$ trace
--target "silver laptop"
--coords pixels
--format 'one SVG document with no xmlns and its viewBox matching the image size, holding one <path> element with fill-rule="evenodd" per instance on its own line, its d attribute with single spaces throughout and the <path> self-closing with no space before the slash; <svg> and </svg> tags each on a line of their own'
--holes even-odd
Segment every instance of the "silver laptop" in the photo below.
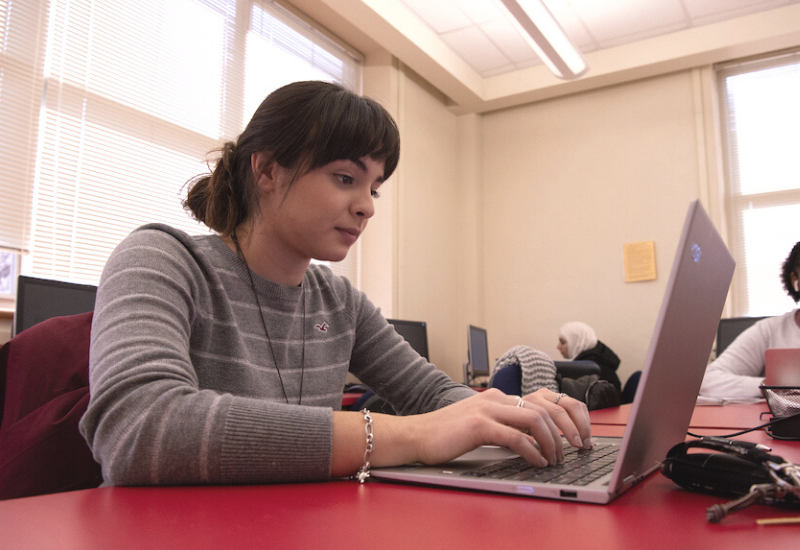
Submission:
<svg viewBox="0 0 800 550">
<path fill-rule="evenodd" d="M 598 454 L 597 460 L 574 471 L 570 465 L 534 468 L 508 449 L 497 447 L 481 447 L 449 463 L 436 466 L 412 465 L 399 467 L 373 469 L 372 477 L 382 480 L 417 483 L 592 503 L 608 503 L 654 471 L 672 446 L 685 438 L 732 276 L 735 263 L 700 203 L 695 201 L 690 205 L 626 429 L 622 438 L 593 437 L 595 444 L 591 452 L 565 446 L 565 452 L 582 462 L 592 460 L 590 455 Z"/>
</svg>

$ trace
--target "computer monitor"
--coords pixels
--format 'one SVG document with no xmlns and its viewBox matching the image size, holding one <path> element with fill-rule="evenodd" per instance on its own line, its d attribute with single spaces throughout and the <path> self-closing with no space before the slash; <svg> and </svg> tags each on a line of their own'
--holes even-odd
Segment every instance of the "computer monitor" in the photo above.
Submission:
<svg viewBox="0 0 800 550">
<path fill-rule="evenodd" d="M 491 372 L 489 361 L 487 333 L 485 329 L 471 325 L 468 326 L 468 360 L 465 366 L 465 382 L 468 384 L 473 380 L 479 377 L 488 377 Z"/>
<path fill-rule="evenodd" d="M 388 322 L 393 325 L 395 329 L 411 346 L 418 353 L 427 360 L 429 359 L 427 332 L 427 327 L 425 322 L 393 319 L 387 319 Z"/>
<path fill-rule="evenodd" d="M 52 317 L 83 313 L 94 310 L 95 298 L 97 287 L 92 285 L 82 284 L 24 276 L 18 277 L 16 305 L 13 326 L 15 335 L 36 324 Z"/>
<path fill-rule="evenodd" d="M 767 317 L 738 317 L 736 318 L 726 318 L 720 319 L 717 333 L 716 346 L 716 356 L 719 356 L 733 341 L 739 334 L 760 320 Z"/>
</svg>

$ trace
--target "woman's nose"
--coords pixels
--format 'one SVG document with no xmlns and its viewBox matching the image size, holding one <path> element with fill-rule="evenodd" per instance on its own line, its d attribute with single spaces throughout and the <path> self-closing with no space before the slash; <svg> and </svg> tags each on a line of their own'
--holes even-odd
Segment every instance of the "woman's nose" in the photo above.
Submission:
<svg viewBox="0 0 800 550">
<path fill-rule="evenodd" d="M 371 189 L 366 194 L 360 193 L 357 201 L 354 202 L 353 207 L 356 216 L 363 217 L 367 219 L 371 218 L 374 214 L 374 200 Z"/>
</svg>

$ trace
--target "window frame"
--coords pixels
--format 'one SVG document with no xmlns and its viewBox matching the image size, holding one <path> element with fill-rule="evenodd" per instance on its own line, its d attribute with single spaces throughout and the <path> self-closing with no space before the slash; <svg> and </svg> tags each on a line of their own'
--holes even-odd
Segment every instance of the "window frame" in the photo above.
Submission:
<svg viewBox="0 0 800 550">
<path fill-rule="evenodd" d="M 715 65 L 721 122 L 721 140 L 723 152 L 724 182 L 723 196 L 724 210 L 726 216 L 729 247 L 737 263 L 729 296 L 731 304 L 729 313 L 734 317 L 776 315 L 787 312 L 773 306 L 762 307 L 753 303 L 750 286 L 751 273 L 761 268 L 748 263 L 745 247 L 746 239 L 744 217 L 747 211 L 776 207 L 800 205 L 800 181 L 795 188 L 768 191 L 742 192 L 736 143 L 731 121 L 734 116 L 729 102 L 727 78 L 792 65 L 800 65 L 800 47 L 747 58 Z M 787 308 L 793 303 L 786 294 L 779 280 L 779 264 L 770 279 L 763 281 L 786 297 Z M 783 256 L 774 259 L 775 263 L 781 264 L 791 249 L 791 244 L 782 252 Z M 795 238 L 790 238 L 793 244 L 800 239 L 800 223 Z"/>
</svg>

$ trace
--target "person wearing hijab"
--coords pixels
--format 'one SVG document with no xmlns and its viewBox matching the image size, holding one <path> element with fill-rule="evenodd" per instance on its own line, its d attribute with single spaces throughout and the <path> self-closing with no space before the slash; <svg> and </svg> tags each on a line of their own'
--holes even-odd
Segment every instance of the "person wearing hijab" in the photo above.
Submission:
<svg viewBox="0 0 800 550">
<path fill-rule="evenodd" d="M 620 363 L 619 357 L 607 346 L 602 342 L 598 340 L 594 330 L 584 322 L 570 322 L 563 325 L 559 331 L 559 341 L 557 347 L 563 357 L 569 361 L 588 360 L 593 361 L 599 365 L 601 372 L 600 378 L 610 382 L 621 392 L 621 382 L 616 372 Z"/>
</svg>

